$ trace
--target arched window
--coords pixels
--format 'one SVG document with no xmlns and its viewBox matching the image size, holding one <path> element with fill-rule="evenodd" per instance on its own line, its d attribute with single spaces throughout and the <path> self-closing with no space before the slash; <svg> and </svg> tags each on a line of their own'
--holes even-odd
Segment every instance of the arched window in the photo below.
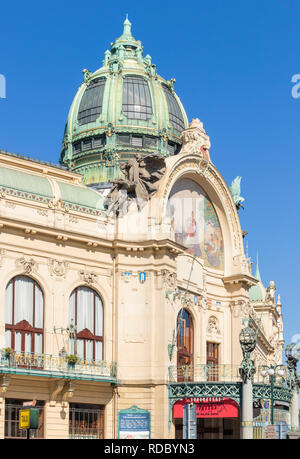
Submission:
<svg viewBox="0 0 300 459">
<path fill-rule="evenodd" d="M 32 353 L 39 354 L 43 352 L 43 325 L 44 303 L 42 290 L 35 280 L 25 276 L 15 276 L 8 284 L 6 288 L 5 303 L 5 314 L 6 346 L 11 348 L 18 352 Z"/>
<path fill-rule="evenodd" d="M 177 322 L 177 354 L 178 376 L 178 381 L 183 380 L 191 380 L 193 373 L 193 343 L 194 337 L 193 324 L 191 316 L 186 309 L 181 309 L 178 315 Z"/>
<path fill-rule="evenodd" d="M 122 109 L 124 113 L 128 119 L 147 120 L 151 118 L 152 114 L 152 105 L 149 87 L 147 81 L 140 76 L 134 75 L 129 76 L 125 76 L 123 84 L 123 94 Z"/>
<path fill-rule="evenodd" d="M 180 133 L 184 130 L 185 126 L 183 117 L 182 112 L 178 103 L 170 88 L 167 86 L 163 84 L 162 86 L 166 97 L 169 113 L 169 119 L 175 130 Z"/>
<path fill-rule="evenodd" d="M 78 355 L 81 358 L 85 360 L 93 360 L 98 361 L 103 359 L 103 304 L 99 295 L 93 289 L 86 287 L 78 287 L 71 293 L 69 304 L 69 315 L 70 321 L 77 327 L 76 340 L 70 343 L 70 353 Z"/>
<path fill-rule="evenodd" d="M 88 123 L 93 122 L 98 118 L 102 111 L 103 98 L 106 79 L 104 78 L 99 78 L 91 81 L 88 87 L 86 88 L 81 100 L 78 112 L 78 121 L 79 125 L 83 125 Z"/>
</svg>

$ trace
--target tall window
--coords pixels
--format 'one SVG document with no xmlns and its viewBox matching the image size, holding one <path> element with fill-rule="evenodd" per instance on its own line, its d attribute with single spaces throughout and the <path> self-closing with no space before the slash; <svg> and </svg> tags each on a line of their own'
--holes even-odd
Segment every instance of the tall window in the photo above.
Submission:
<svg viewBox="0 0 300 459">
<path fill-rule="evenodd" d="M 30 278 L 25 276 L 17 276 L 10 281 L 6 287 L 5 312 L 6 347 L 10 347 L 17 352 L 34 353 L 43 353 L 43 317 L 44 303 L 42 291 L 37 282 Z"/>
<path fill-rule="evenodd" d="M 76 340 L 70 342 L 70 353 L 74 353 L 84 360 L 94 360 L 98 361 L 103 359 L 103 304 L 98 294 L 90 288 L 86 287 L 77 287 L 72 293 L 70 297 L 69 308 L 69 314 L 70 320 L 77 328 Z"/>
<path fill-rule="evenodd" d="M 128 119 L 147 120 L 151 118 L 152 114 L 152 106 L 150 92 L 149 87 L 147 81 L 143 78 L 139 76 L 125 76 L 123 84 L 123 96 L 122 109 L 124 113 Z"/>
<path fill-rule="evenodd" d="M 184 123 L 184 119 L 179 105 L 171 90 L 168 86 L 164 85 L 162 85 L 166 98 L 168 106 L 169 114 L 169 119 L 175 130 L 179 132 L 183 131 L 185 127 Z"/>
<path fill-rule="evenodd" d="M 97 78 L 99 79 L 92 80 L 87 88 L 84 93 L 81 100 L 78 113 L 78 121 L 79 125 L 83 125 L 88 123 L 93 122 L 99 117 L 102 111 L 102 107 L 104 91 L 105 83 L 106 82 L 105 78 Z"/>
<path fill-rule="evenodd" d="M 178 376 L 178 380 L 191 380 L 193 373 L 193 334 L 194 336 L 192 319 L 187 310 L 181 309 L 178 315 L 177 322 L 177 354 Z"/>
<path fill-rule="evenodd" d="M 219 379 L 219 344 L 210 342 L 207 342 L 207 354 L 208 376 L 208 380 L 211 381 L 218 381 Z"/>
</svg>

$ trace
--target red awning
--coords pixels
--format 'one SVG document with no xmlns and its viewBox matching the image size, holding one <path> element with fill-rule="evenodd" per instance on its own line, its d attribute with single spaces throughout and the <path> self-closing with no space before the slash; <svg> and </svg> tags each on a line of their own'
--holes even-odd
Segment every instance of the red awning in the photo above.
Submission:
<svg viewBox="0 0 300 459">
<path fill-rule="evenodd" d="M 183 418 L 183 408 L 185 404 L 192 403 L 196 404 L 197 408 L 196 410 L 197 414 L 197 418 L 235 418 L 239 416 L 239 409 L 238 404 L 234 401 L 228 398 L 223 398 L 217 397 L 215 398 L 198 398 L 184 399 L 179 401 L 174 404 L 173 411 L 173 418 Z"/>
</svg>

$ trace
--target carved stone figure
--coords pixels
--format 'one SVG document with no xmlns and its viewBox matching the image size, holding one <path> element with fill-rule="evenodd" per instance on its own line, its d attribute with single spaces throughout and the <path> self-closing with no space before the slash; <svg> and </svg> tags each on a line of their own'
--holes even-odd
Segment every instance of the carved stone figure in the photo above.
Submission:
<svg viewBox="0 0 300 459">
<path fill-rule="evenodd" d="M 203 127 L 203 123 L 198 119 L 193 119 L 188 128 L 183 131 L 181 135 L 182 145 L 181 149 L 180 154 L 190 153 L 191 154 L 199 154 L 203 158 L 208 161 L 210 161 L 209 150 L 211 146 L 210 142 L 209 137 L 206 133 Z"/>
<path fill-rule="evenodd" d="M 155 154 L 151 154 L 145 157 L 137 154 L 135 156 L 120 167 L 126 179 L 118 179 L 114 180 L 112 189 L 108 195 L 104 205 L 106 207 L 108 214 L 112 211 L 115 211 L 118 216 L 121 210 L 124 214 L 128 209 L 129 203 L 134 199 L 136 200 L 137 208 L 140 211 L 147 201 L 158 188 L 158 182 L 164 174 L 166 169 L 165 160 L 161 155 Z"/>
</svg>

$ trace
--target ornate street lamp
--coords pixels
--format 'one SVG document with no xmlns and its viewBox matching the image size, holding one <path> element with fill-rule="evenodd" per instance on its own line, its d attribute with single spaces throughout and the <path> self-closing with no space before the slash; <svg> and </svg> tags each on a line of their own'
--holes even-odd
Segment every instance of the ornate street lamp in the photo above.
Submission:
<svg viewBox="0 0 300 459">
<path fill-rule="evenodd" d="M 252 385 L 253 381 L 253 376 L 256 370 L 254 362 L 251 358 L 251 354 L 254 350 L 256 346 L 256 335 L 253 329 L 248 325 L 240 331 L 239 339 L 243 355 L 243 359 L 239 370 L 242 381 L 242 408 L 241 431 L 242 439 L 253 439 L 253 389 Z"/>
<path fill-rule="evenodd" d="M 277 376 L 283 378 L 285 374 L 284 370 L 285 366 L 281 364 L 277 364 L 279 365 L 264 366 L 262 372 L 261 370 L 261 375 L 264 377 L 270 376 L 269 377 L 271 385 L 271 424 L 274 425 L 274 385 L 276 377 Z"/>
<path fill-rule="evenodd" d="M 240 369 L 240 375 L 244 383 L 249 379 L 252 379 L 254 374 L 256 370 L 255 367 L 254 362 L 251 358 L 251 354 L 254 350 L 256 346 L 256 334 L 252 328 L 248 326 L 242 329 L 239 336 L 239 339 L 243 354 L 243 358 Z"/>
</svg>

